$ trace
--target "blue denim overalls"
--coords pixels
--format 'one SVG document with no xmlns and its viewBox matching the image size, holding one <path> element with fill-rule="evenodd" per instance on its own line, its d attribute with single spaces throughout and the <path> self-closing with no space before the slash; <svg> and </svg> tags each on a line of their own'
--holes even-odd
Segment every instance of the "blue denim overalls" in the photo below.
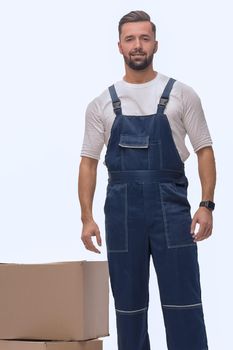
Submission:
<svg viewBox="0 0 233 350">
<path fill-rule="evenodd" d="M 113 84 L 109 89 L 116 116 L 113 123 L 105 157 L 105 163 L 108 169 L 109 178 L 107 188 L 107 194 L 104 206 L 105 220 L 105 234 L 111 287 L 115 303 L 118 340 L 118 350 L 150 350 L 150 344 L 148 332 L 147 316 L 149 300 L 149 263 L 151 254 L 157 276 L 166 334 L 167 346 L 169 350 L 204 350 L 208 349 L 206 332 L 201 297 L 200 279 L 197 252 L 197 243 L 193 241 L 190 231 L 191 223 L 190 205 L 187 196 L 188 180 L 185 175 L 184 166 L 174 142 L 170 126 L 167 117 L 164 113 L 175 80 L 170 78 L 159 101 L 156 114 L 140 116 L 123 115 L 120 102 Z"/>
</svg>

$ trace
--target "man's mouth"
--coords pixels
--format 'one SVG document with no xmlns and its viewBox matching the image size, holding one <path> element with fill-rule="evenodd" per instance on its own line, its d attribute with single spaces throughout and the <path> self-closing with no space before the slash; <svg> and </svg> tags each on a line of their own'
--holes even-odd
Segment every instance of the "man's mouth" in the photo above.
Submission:
<svg viewBox="0 0 233 350">
<path fill-rule="evenodd" d="M 145 54 L 139 53 L 134 53 L 136 54 L 131 54 L 131 56 L 145 56 Z"/>
</svg>

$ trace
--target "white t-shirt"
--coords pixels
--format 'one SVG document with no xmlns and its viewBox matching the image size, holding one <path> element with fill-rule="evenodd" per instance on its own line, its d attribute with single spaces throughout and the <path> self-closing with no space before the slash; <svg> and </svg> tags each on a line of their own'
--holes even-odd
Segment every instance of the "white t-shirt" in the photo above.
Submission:
<svg viewBox="0 0 233 350">
<path fill-rule="evenodd" d="M 174 141 L 181 158 L 183 162 L 189 157 L 190 153 L 185 144 L 185 136 L 187 134 L 195 152 L 204 147 L 212 145 L 212 141 L 206 121 L 199 96 L 191 87 L 179 81 L 176 81 L 171 91 L 169 101 L 165 110 L 171 128 Z M 107 88 L 101 95 L 97 97 L 88 104 L 85 117 L 85 128 L 81 156 L 91 157 L 99 160 L 103 146 L 108 144 L 111 129 L 115 116 L 110 95 Z M 149 82 L 138 84 L 129 83 L 123 80 L 114 83 L 117 94 L 121 101 L 122 111 L 122 115 L 150 115 L 156 113 L 159 100 L 168 81 L 169 77 L 158 72 L 155 78 Z"/>
</svg>

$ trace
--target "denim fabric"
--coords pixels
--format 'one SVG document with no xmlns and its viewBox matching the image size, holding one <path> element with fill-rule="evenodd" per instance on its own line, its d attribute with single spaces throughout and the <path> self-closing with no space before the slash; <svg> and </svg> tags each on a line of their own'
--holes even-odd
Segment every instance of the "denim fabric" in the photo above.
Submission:
<svg viewBox="0 0 233 350">
<path fill-rule="evenodd" d="M 115 306 L 118 341 L 118 350 L 150 350 L 147 317 L 149 302 L 149 270 L 151 256 L 157 276 L 168 350 L 207 350 L 208 348 L 201 296 L 200 276 L 198 261 L 197 244 L 193 241 L 190 231 L 191 222 L 190 205 L 187 197 L 188 181 L 184 171 L 184 165 L 175 146 L 167 116 L 164 112 L 166 104 L 160 103 L 157 111 L 154 115 L 146 116 L 128 116 L 122 114 L 120 101 L 113 86 L 109 90 L 111 95 L 116 116 L 113 124 L 105 158 L 105 163 L 108 169 L 109 176 L 104 207 L 105 219 L 105 233 L 110 279 Z M 175 81 L 171 78 L 164 91 L 161 101 L 168 100 L 170 92 Z"/>
</svg>

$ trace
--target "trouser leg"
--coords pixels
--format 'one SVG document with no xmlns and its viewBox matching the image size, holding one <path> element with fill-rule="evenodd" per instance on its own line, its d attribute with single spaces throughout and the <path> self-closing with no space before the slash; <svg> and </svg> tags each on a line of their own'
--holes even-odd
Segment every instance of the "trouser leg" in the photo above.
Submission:
<svg viewBox="0 0 233 350">
<path fill-rule="evenodd" d="M 199 268 L 197 256 L 197 245 L 173 248 L 165 248 L 163 252 L 153 252 L 152 255 L 158 278 L 162 310 L 165 324 L 167 344 L 169 350 L 204 350 L 208 349 L 207 339 L 202 304 Z"/>
<path fill-rule="evenodd" d="M 107 217 L 106 234 L 107 234 L 106 241 L 108 244 L 107 250 L 111 287 L 115 305 L 118 346 L 118 350 L 150 350 L 150 344 L 149 340 L 147 318 L 149 298 L 149 266 L 150 256 L 148 240 L 148 236 L 145 231 L 144 214 L 142 196 L 142 188 L 138 185 L 130 185 L 128 189 L 122 186 L 118 189 L 127 193 L 127 201 L 122 200 L 122 196 L 114 196 L 121 199 L 121 208 L 123 208 L 121 218 L 121 222 L 126 220 L 127 225 L 122 228 L 121 232 L 113 229 L 122 225 L 118 221 L 119 216 L 114 216 L 119 210 L 119 205 L 116 206 L 116 213 L 112 204 L 107 203 L 106 213 L 111 215 Z M 119 247 L 120 241 L 124 243 Z M 113 195 L 113 190 L 109 195 Z M 114 232 L 117 234 L 113 237 Z M 111 213 L 107 210 L 111 209 Z M 126 202 L 127 208 L 125 206 Z"/>
<path fill-rule="evenodd" d="M 200 279 L 197 251 L 197 245 L 190 245 L 179 247 L 168 248 L 166 239 L 164 234 L 159 236 L 157 231 L 157 239 L 151 235 L 151 246 L 152 256 L 157 276 L 160 294 L 161 303 L 165 326 L 168 350 L 204 350 L 208 349 L 207 338 L 202 305 Z"/>
<path fill-rule="evenodd" d="M 201 297 L 200 277 L 198 259 L 197 245 L 193 240 L 190 233 L 191 217 L 185 187 L 177 186 L 173 184 L 162 184 L 158 187 L 146 186 L 147 199 L 146 207 L 148 214 L 147 219 L 150 229 L 149 237 L 151 253 L 157 276 L 160 294 L 161 303 L 165 326 L 167 343 L 168 350 L 204 350 L 208 349 L 206 332 Z"/>
<path fill-rule="evenodd" d="M 147 330 L 148 325 L 147 322 L 147 310 L 143 310 L 141 311 L 137 311 L 128 313 L 116 312 L 117 329 L 118 337 L 118 349 L 121 350 L 150 350 L 150 345 L 149 338 Z"/>
</svg>

